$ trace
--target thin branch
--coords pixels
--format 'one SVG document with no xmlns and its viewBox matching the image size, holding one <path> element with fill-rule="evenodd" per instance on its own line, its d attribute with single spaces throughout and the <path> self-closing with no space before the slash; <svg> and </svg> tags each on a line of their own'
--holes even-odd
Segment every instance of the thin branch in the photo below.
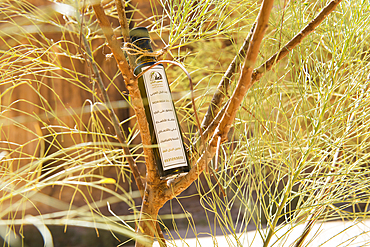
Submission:
<svg viewBox="0 0 370 247">
<path fill-rule="evenodd" d="M 129 29 L 128 22 L 126 17 L 125 6 L 125 0 L 115 0 L 115 3 L 117 10 L 118 15 L 123 39 L 126 43 L 130 41 L 129 36 Z"/>
<path fill-rule="evenodd" d="M 259 80 L 263 76 L 265 72 L 269 71 L 272 67 L 282 59 L 292 50 L 303 41 L 304 38 L 314 31 L 316 27 L 320 25 L 323 20 L 333 11 L 342 0 L 334 0 L 328 4 L 318 15 L 315 19 L 314 19 L 305 27 L 278 52 L 272 56 L 263 64 L 254 71 L 252 77 L 252 81 L 253 83 Z"/>
<path fill-rule="evenodd" d="M 141 179 L 139 171 L 133 158 L 126 142 L 120 126 L 118 118 L 114 111 L 113 106 L 112 108 L 111 102 L 107 93 L 98 68 L 93 58 L 93 55 L 88 42 L 85 36 L 81 33 L 80 37 L 83 41 L 85 49 L 87 54 L 87 58 L 91 66 L 94 73 L 94 76 L 97 82 L 99 88 L 103 96 L 104 102 L 108 109 L 108 112 L 114 129 L 118 139 L 121 144 L 121 146 L 125 155 L 130 168 L 132 172 L 137 185 L 140 192 L 143 193 L 144 189 L 143 183 Z M 83 24 L 81 22 L 81 29 Z M 75 10 L 78 11 L 78 8 Z M 76 15 L 79 16 L 79 13 Z"/>
<path fill-rule="evenodd" d="M 255 27 L 255 23 L 254 23 L 247 37 L 244 41 L 238 53 L 230 64 L 224 75 L 221 80 L 214 94 L 210 104 L 201 125 L 202 129 L 206 129 L 211 123 L 211 122 L 218 113 L 221 107 L 226 95 L 228 89 L 230 84 L 230 79 L 235 73 L 239 65 L 242 58 L 244 58 L 246 53 Z"/>
<path fill-rule="evenodd" d="M 228 133 L 231 126 L 235 118 L 237 112 L 240 107 L 243 100 L 247 92 L 252 85 L 253 84 L 251 78 L 254 66 L 256 62 L 259 53 L 259 49 L 263 39 L 266 30 L 268 26 L 268 22 L 272 7 L 273 7 L 273 0 L 265 0 L 262 4 L 260 12 L 257 18 L 257 23 L 251 39 L 251 41 L 247 51 L 243 66 L 239 80 L 233 94 L 230 99 L 224 115 L 221 120 L 212 138 L 211 146 L 213 142 L 217 142 L 217 137 L 221 135 L 224 139 Z"/>
<path fill-rule="evenodd" d="M 343 156 L 341 146 L 345 144 L 342 141 L 338 146 L 333 158 L 331 170 L 326 176 L 328 176 L 326 181 L 322 189 L 315 193 L 319 195 L 320 199 L 318 203 L 323 205 L 316 207 L 313 213 L 311 214 L 309 219 L 302 234 L 297 240 L 295 247 L 300 247 L 303 245 L 304 241 L 310 232 L 312 228 L 322 213 L 326 209 L 326 205 L 322 203 L 330 194 L 332 187 L 330 187 L 334 182 L 334 181 L 338 176 L 339 164 L 338 159 Z M 359 109 L 361 103 L 365 98 L 368 88 L 368 84 L 365 84 L 364 88 L 361 89 L 361 93 L 359 98 L 355 105 L 353 110 L 349 118 L 348 124 L 344 133 L 344 137 L 350 135 L 350 130 L 354 127 L 353 123 L 353 119 L 354 119 Z"/>
<path fill-rule="evenodd" d="M 115 58 L 123 77 L 126 84 L 126 87 L 129 91 L 132 101 L 133 108 L 137 119 L 140 131 L 145 156 L 145 160 L 147 171 L 146 180 L 149 182 L 154 184 L 161 183 L 159 175 L 153 158 L 152 149 L 148 148 L 151 144 L 150 134 L 148 125 L 144 109 L 143 104 L 138 86 L 137 81 L 127 62 L 123 52 L 120 44 L 114 34 L 113 30 L 109 21 L 100 3 L 96 3 L 92 5 L 92 6 L 99 23 L 105 36 L 109 46 Z"/>
<path fill-rule="evenodd" d="M 215 170 L 218 171 L 218 164 L 219 154 L 221 143 L 221 136 L 219 136 L 217 141 L 217 145 L 215 157 Z"/>
<path fill-rule="evenodd" d="M 216 129 L 219 123 L 225 112 L 229 101 L 228 100 L 225 104 L 217 114 L 216 116 L 208 126 L 203 133 L 206 140 L 207 142 L 209 139 Z"/>
<path fill-rule="evenodd" d="M 271 70 L 273 66 L 279 62 L 282 59 L 292 50 L 301 43 L 304 38 L 314 31 L 317 26 L 334 10 L 341 0 L 334 0 L 327 5 L 319 14 L 319 15 L 306 26 L 281 49 L 267 60 L 266 62 L 253 71 L 252 78 L 252 84 L 260 80 L 263 75 L 267 72 Z M 208 128 L 204 132 L 205 139 L 207 140 L 209 137 L 215 130 L 218 125 L 220 120 L 224 113 L 222 112 L 226 110 L 227 102 L 221 110 L 212 121 L 212 122 L 207 125 L 204 125 L 205 119 L 202 124 L 203 125 Z M 218 110 L 221 107 L 217 107 Z"/>
<path fill-rule="evenodd" d="M 210 140 L 209 139 L 216 129 L 220 121 L 224 114 L 227 107 L 229 101 L 228 100 L 225 104 L 217 114 L 216 116 L 205 130 L 203 133 L 205 140 L 206 141 Z M 262 127 L 268 134 L 269 132 L 269 131 L 259 119 L 250 111 L 246 108 L 247 107 L 242 106 L 242 109 L 249 113 Z M 200 149 L 198 150 L 201 150 L 201 146 Z M 198 140 L 199 139 L 195 140 L 198 141 Z"/>
</svg>

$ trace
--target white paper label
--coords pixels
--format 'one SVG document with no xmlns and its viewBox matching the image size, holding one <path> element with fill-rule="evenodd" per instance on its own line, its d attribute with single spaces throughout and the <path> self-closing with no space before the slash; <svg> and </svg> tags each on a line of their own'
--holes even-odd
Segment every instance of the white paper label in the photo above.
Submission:
<svg viewBox="0 0 370 247">
<path fill-rule="evenodd" d="M 185 152 L 174 107 L 172 101 L 171 94 L 163 66 L 155 66 L 143 74 L 143 78 L 145 86 L 155 134 L 157 139 L 159 151 L 162 160 L 163 170 L 167 170 L 179 167 L 187 166 Z M 145 67 L 141 69 L 144 70 L 149 67 Z"/>
</svg>

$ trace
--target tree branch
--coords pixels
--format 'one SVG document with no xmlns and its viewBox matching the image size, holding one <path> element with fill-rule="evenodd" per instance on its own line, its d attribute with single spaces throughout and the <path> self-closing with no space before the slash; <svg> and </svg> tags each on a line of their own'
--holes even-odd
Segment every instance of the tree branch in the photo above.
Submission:
<svg viewBox="0 0 370 247">
<path fill-rule="evenodd" d="M 92 57 L 92 54 L 88 43 L 85 36 L 82 35 L 83 37 L 84 44 L 86 51 L 88 54 L 88 58 L 90 61 L 99 89 L 103 96 L 106 106 L 107 106 L 109 115 L 116 134 L 124 153 L 137 185 L 140 192 L 143 193 L 144 189 L 143 183 L 140 176 L 138 169 L 129 149 L 122 132 L 120 126 L 119 121 L 116 115 L 112 106 L 108 95 L 105 89 L 102 79 L 100 75 L 99 70 Z"/>
<path fill-rule="evenodd" d="M 130 41 L 129 36 L 129 28 L 126 16 L 125 9 L 125 0 L 115 0 L 115 4 L 116 6 L 120 24 L 122 35 L 124 42 L 128 42 Z"/>
<path fill-rule="evenodd" d="M 262 76 L 271 69 L 276 64 L 282 59 L 292 50 L 301 43 L 304 38 L 314 31 L 317 26 L 331 13 L 342 0 L 334 0 L 327 5 L 318 15 L 314 20 L 313 20 L 306 26 L 281 49 L 267 60 L 266 62 L 253 71 L 251 84 L 253 84 L 261 79 Z M 218 125 L 226 109 L 227 103 L 221 108 L 219 106 L 214 109 L 221 109 L 213 120 L 208 125 L 204 125 L 205 119 L 202 124 L 203 128 L 206 127 L 206 129 L 203 133 L 206 141 L 210 138 L 211 133 L 213 133 Z M 211 110 L 209 107 L 207 113 Z"/>
<path fill-rule="evenodd" d="M 251 40 L 244 62 L 240 77 L 237 85 L 226 109 L 225 113 L 218 126 L 214 134 L 211 142 L 215 141 L 215 137 L 220 136 L 224 138 L 228 133 L 232 123 L 234 121 L 236 113 L 240 106 L 244 97 L 249 89 L 252 85 L 252 81 L 251 78 L 254 66 L 256 62 L 259 51 L 260 44 L 261 44 L 266 30 L 268 26 L 268 22 L 271 11 L 273 4 L 274 0 L 265 0 L 262 4 L 261 10 L 257 20 L 257 24 L 252 36 Z"/>
<path fill-rule="evenodd" d="M 126 157 L 126 159 L 132 172 L 137 185 L 140 192 L 143 193 L 144 189 L 144 186 L 140 176 L 140 174 L 126 142 L 123 134 L 121 130 L 118 118 L 114 111 L 110 100 L 107 92 L 106 92 L 102 78 L 101 78 L 99 70 L 93 58 L 93 55 L 87 40 L 85 36 L 81 34 L 82 39 L 84 43 L 85 49 L 88 56 L 87 57 L 92 67 L 93 72 L 99 88 L 103 96 L 104 102 L 107 107 L 110 118 L 116 134 L 118 139 L 121 144 L 121 146 Z M 79 16 L 79 14 L 76 15 Z"/>
<path fill-rule="evenodd" d="M 240 62 L 245 56 L 256 24 L 254 23 L 247 37 L 244 41 L 238 53 L 230 64 L 224 75 L 221 80 L 214 94 L 210 104 L 201 125 L 202 129 L 208 128 L 214 118 L 218 113 L 220 109 L 225 98 L 226 93 L 229 87 L 231 78 L 235 73 Z"/>
<path fill-rule="evenodd" d="M 137 183 L 143 199 L 142 207 L 140 217 L 139 227 L 143 227 L 144 232 L 152 231 L 151 224 L 148 225 L 144 220 L 143 212 L 148 213 L 145 208 L 155 209 L 149 212 L 149 215 L 153 216 L 152 220 L 156 219 L 159 208 L 153 206 L 152 204 L 149 208 L 147 203 L 152 201 L 147 200 L 145 195 L 151 194 L 158 187 L 154 185 L 164 184 L 159 177 L 154 161 L 151 149 L 145 147 L 151 145 L 150 134 L 148 125 L 138 86 L 137 79 L 131 70 L 118 41 L 114 34 L 109 21 L 103 9 L 100 4 L 95 4 L 93 8 L 97 18 L 118 65 L 130 94 L 132 100 L 132 104 L 138 121 L 145 157 L 147 173 L 146 177 L 147 183 L 144 190 L 144 185 L 139 175 L 139 180 L 134 176 L 136 183 Z M 121 0 L 116 0 L 117 9 L 123 37 L 125 42 L 129 41 L 128 27 L 124 7 L 122 4 Z M 158 221 L 154 225 L 154 230 L 158 235 L 158 239 L 161 246 L 166 246 L 163 234 L 160 228 Z M 131 64 L 135 64 L 134 61 L 130 55 L 128 55 Z M 133 169 L 133 173 L 138 173 L 137 166 Z M 139 247 L 141 243 L 137 242 Z"/>
<path fill-rule="evenodd" d="M 302 42 L 302 40 L 315 30 L 316 27 L 320 25 L 323 20 L 333 11 L 342 0 L 334 0 L 328 4 L 318 15 L 315 19 L 314 19 L 305 27 L 278 52 L 269 58 L 265 63 L 260 66 L 253 72 L 252 79 L 253 83 L 259 80 L 263 76 L 265 72 L 269 71 L 272 67 L 288 54 L 293 49 Z"/>
<path fill-rule="evenodd" d="M 148 124 L 146 118 L 144 109 L 138 86 L 137 81 L 127 62 L 123 52 L 120 44 L 114 34 L 113 30 L 107 17 L 100 3 L 96 3 L 94 2 L 92 6 L 99 23 L 110 48 L 115 58 L 119 68 L 121 72 L 132 100 L 132 103 L 138 123 L 142 140 L 145 157 L 147 172 L 146 180 L 154 184 L 160 182 L 160 178 L 155 165 L 152 153 L 152 149 L 148 148 L 151 144 L 150 134 Z M 140 186 L 144 187 L 141 179 L 137 181 L 142 184 Z"/>
</svg>

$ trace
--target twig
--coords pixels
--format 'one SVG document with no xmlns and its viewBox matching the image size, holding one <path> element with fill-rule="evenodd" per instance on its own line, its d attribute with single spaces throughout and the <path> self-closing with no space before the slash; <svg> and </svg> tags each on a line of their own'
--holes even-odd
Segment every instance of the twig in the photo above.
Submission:
<svg viewBox="0 0 370 247">
<path fill-rule="evenodd" d="M 273 65 L 279 61 L 284 57 L 295 47 L 309 34 L 314 31 L 315 28 L 332 12 L 341 1 L 342 0 L 334 0 L 328 4 L 318 15 L 315 19 L 308 24 L 305 28 L 283 47 L 279 52 L 274 55 L 266 62 L 262 65 L 253 73 L 252 78 L 252 82 L 259 80 L 265 72 L 271 69 Z M 287 199 L 288 194 L 284 194 L 280 204 L 275 214 L 275 216 L 268 232 L 268 234 L 264 242 L 264 247 L 268 246 L 269 243 L 275 231 L 275 228 L 281 212 Z M 295 172 L 299 173 L 300 171 Z"/>
<path fill-rule="evenodd" d="M 219 136 L 217 141 L 217 145 L 215 157 L 215 166 L 214 168 L 217 172 L 218 168 L 218 160 L 221 143 L 221 136 Z"/>
<path fill-rule="evenodd" d="M 210 124 L 203 133 L 206 142 L 210 138 L 212 133 L 214 133 L 214 132 L 218 125 L 227 107 L 228 101 L 226 103 L 217 114 Z M 269 131 L 259 119 L 250 111 L 245 107 L 243 106 L 241 106 L 243 110 L 244 110 L 250 114 L 262 127 L 268 134 L 269 132 Z M 196 142 L 198 139 L 195 141 Z"/>
<path fill-rule="evenodd" d="M 143 183 L 141 179 L 140 174 L 126 142 L 120 127 L 119 121 L 115 113 L 108 95 L 106 91 L 98 68 L 93 58 L 92 52 L 85 36 L 81 33 L 80 37 L 83 41 L 85 49 L 87 54 L 87 58 L 94 72 L 94 76 L 97 82 L 99 88 L 103 96 L 104 101 L 108 109 L 108 112 L 113 126 L 118 139 L 121 144 L 121 146 L 125 155 L 130 168 L 132 172 L 137 185 L 140 192 L 143 193 L 144 188 Z M 79 16 L 78 9 L 76 8 L 77 19 Z M 82 22 L 81 22 L 81 29 L 83 24 Z"/>
<path fill-rule="evenodd" d="M 280 50 L 272 56 L 263 64 L 256 69 L 253 73 L 252 78 L 252 82 L 258 81 L 264 74 L 266 72 L 270 70 L 277 63 L 283 58 L 292 50 L 298 45 L 302 42 L 302 40 L 315 30 L 316 27 L 321 24 L 321 23 L 336 7 L 342 0 L 334 0 L 328 4 L 318 15 L 315 19 L 314 19 L 307 25 Z"/>
<path fill-rule="evenodd" d="M 256 24 L 254 23 L 248 35 L 240 49 L 238 53 L 230 64 L 224 75 L 221 80 L 214 94 L 210 104 L 201 125 L 202 129 L 206 129 L 211 123 L 213 119 L 218 113 L 221 107 L 230 84 L 230 78 L 234 75 L 236 70 L 242 59 L 245 55 L 247 50 Z"/>
<path fill-rule="evenodd" d="M 282 12 L 281 23 L 280 27 L 279 42 L 279 51 L 281 47 L 281 45 L 282 31 L 283 27 L 284 19 L 286 11 L 287 4 L 287 0 L 284 0 L 283 13 Z"/>
<path fill-rule="evenodd" d="M 225 104 L 217 114 L 216 116 L 208 126 L 204 132 L 203 133 L 204 136 L 205 138 L 207 142 L 216 129 L 218 125 L 226 110 L 229 101 L 228 100 Z"/>
<path fill-rule="evenodd" d="M 333 157 L 332 165 L 331 170 L 326 176 L 328 176 L 327 180 L 323 186 L 329 186 L 329 187 L 319 191 L 318 192 L 320 199 L 321 204 L 330 194 L 330 192 L 332 189 L 330 186 L 338 176 L 337 173 L 339 166 L 338 158 L 341 156 L 341 150 L 340 146 L 345 145 L 342 141 L 338 146 L 338 147 Z M 296 241 L 295 247 L 301 247 L 304 241 L 321 214 L 325 210 L 327 206 L 326 205 L 322 205 L 317 207 L 314 212 L 310 215 L 310 219 L 308 221 L 302 234 Z M 353 120 L 360 106 L 360 103 L 365 99 L 366 95 L 365 95 L 368 89 L 368 84 L 365 84 L 364 88 L 361 89 L 361 93 L 359 98 L 355 105 L 353 110 L 349 118 L 348 124 L 344 133 L 344 136 L 348 136 L 353 126 Z"/>
<path fill-rule="evenodd" d="M 322 212 L 326 209 L 326 205 L 322 205 L 317 207 L 316 207 L 313 213 L 311 214 L 309 219 L 305 227 L 303 232 L 300 236 L 296 241 L 295 247 L 300 247 L 303 245 L 304 241 L 310 232 L 312 228 L 318 219 Z M 327 180 L 324 185 L 325 186 L 329 186 L 329 187 L 323 190 L 319 191 L 320 202 L 318 203 L 322 204 L 322 203 L 330 193 L 331 189 L 330 185 L 331 185 L 336 177 L 332 172 L 331 177 L 329 173 L 327 179 Z M 333 162 L 333 165 L 336 165 L 340 150 L 338 148 L 334 156 Z"/>
</svg>

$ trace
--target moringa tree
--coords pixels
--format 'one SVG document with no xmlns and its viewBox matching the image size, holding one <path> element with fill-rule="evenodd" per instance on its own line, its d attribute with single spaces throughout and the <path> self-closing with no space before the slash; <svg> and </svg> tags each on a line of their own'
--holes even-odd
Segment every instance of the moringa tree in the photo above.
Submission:
<svg viewBox="0 0 370 247">
<path fill-rule="evenodd" d="M 13 123 L 36 136 L 30 141 L 38 144 L 34 149 L 42 155 L 28 154 L 30 162 L 22 168 L 12 170 L 16 154 L 26 155 L 25 143 L 13 148 L 13 140 L 5 135 L 6 147 L 2 156 L 4 181 L 12 181 L 15 173 L 21 182 L 13 184 L 12 189 L 4 192 L 2 203 L 19 194 L 31 202 L 40 195 L 34 190 L 58 185 L 72 188 L 74 194 L 81 194 L 88 206 L 83 213 L 71 206 L 61 212 L 65 217 L 57 220 L 48 214 L 41 215 L 45 224 L 83 225 L 87 217 L 91 227 L 110 229 L 137 239 L 136 246 L 151 245 L 155 235 L 162 245 L 167 245 L 160 228 L 159 209 L 170 200 L 176 198 L 203 174 L 210 183 L 212 199 L 204 199 L 216 214 L 216 222 L 232 234 L 237 234 L 236 224 L 228 213 L 230 207 L 239 206 L 240 231 L 245 231 L 248 224 L 254 224 L 261 233 L 264 246 L 272 245 L 272 238 L 280 230 L 281 222 L 292 224 L 286 234 L 293 229 L 295 223 L 306 223 L 305 231 L 295 241 L 296 246 L 302 245 L 317 219 L 348 218 L 367 215 L 368 187 L 366 183 L 368 113 L 367 101 L 368 47 L 369 7 L 364 3 L 353 4 L 336 0 L 323 2 L 225 1 L 159 1 L 162 10 L 153 5 L 153 16 L 146 16 L 145 23 L 162 44 L 163 48 L 153 54 L 169 66 L 168 73 L 174 82 L 171 87 L 187 88 L 186 80 L 190 78 L 189 92 L 183 92 L 177 104 L 187 126 L 192 168 L 187 175 L 171 179 L 160 179 L 152 154 L 150 135 L 133 65 L 132 53 L 141 53 L 130 45 L 128 34 L 131 13 L 142 13 L 135 6 L 121 0 L 102 2 L 96 0 L 54 3 L 54 8 L 63 18 L 45 15 L 39 9 L 18 0 L 15 5 L 4 1 L 3 23 L 16 23 L 15 13 L 27 19 L 26 25 L 16 25 L 23 33 L 3 33 L 2 51 L 4 96 L 25 84 L 34 90 L 40 99 L 40 103 L 24 100 L 42 111 L 38 114 L 25 113 L 17 108 L 15 99 L 3 104 L 2 119 Z M 132 226 L 109 209 L 114 218 L 107 218 L 99 209 L 108 202 L 123 201 L 135 209 L 136 203 L 132 198 L 134 193 L 122 188 L 117 180 L 104 175 L 99 169 L 106 166 L 118 168 L 117 177 L 130 179 L 131 173 L 142 199 L 138 217 L 132 216 L 137 225 L 136 235 Z M 66 84 L 73 84 L 92 95 L 79 110 L 66 107 L 53 83 L 42 83 L 45 78 L 61 79 Z M 108 54 L 106 59 L 114 58 L 120 73 L 109 74 L 97 54 L 102 50 Z M 127 104 L 133 111 L 136 125 L 122 127 L 130 120 L 121 120 L 116 111 Z M 57 110 L 45 98 L 45 86 L 61 103 L 63 111 Z M 113 199 L 96 200 L 92 194 L 92 189 L 111 194 Z M 52 40 L 46 32 L 55 27 L 62 35 L 59 41 Z M 6 114 L 17 110 L 29 118 L 10 118 Z M 35 131 L 23 124 L 31 119 L 41 125 Z M 68 136 L 74 141 L 72 146 L 59 145 L 60 140 Z M 120 92 L 121 102 L 112 100 L 111 88 Z M 123 76 L 127 92 L 120 89 L 116 79 Z M 82 72 L 74 67 L 76 61 L 84 63 L 87 69 Z M 73 124 L 65 124 L 62 114 L 73 117 Z M 59 62 L 63 56 L 71 61 L 72 67 Z M 145 174 L 138 168 L 144 158 Z M 23 63 L 29 64 L 26 72 L 19 69 Z M 2 217 L 12 213 L 13 209 L 2 212 Z M 141 144 L 135 144 L 135 138 L 140 134 Z M 348 205 L 362 208 L 350 211 Z M 110 183 L 115 184 L 116 188 L 107 188 Z M 4 225 L 19 224 L 5 221 Z M 67 219 L 71 213 L 74 221 Z M 107 131 L 107 124 L 114 130 Z M 209 61 L 217 61 L 211 67 Z M 50 118 L 57 119 L 51 125 Z M 54 147 L 57 152 L 48 152 Z M 226 213 L 217 213 L 222 208 Z"/>
<path fill-rule="evenodd" d="M 239 78 L 231 96 L 227 103 L 224 103 L 225 91 L 228 87 L 229 79 L 235 70 L 237 56 L 231 65 L 217 89 L 204 120 L 204 124 L 200 126 L 195 105 L 193 100 L 194 112 L 199 129 L 200 139 L 203 144 L 199 158 L 195 160 L 190 172 L 184 176 L 170 181 L 160 179 L 150 148 L 151 144 L 150 134 L 142 102 L 137 84 L 137 79 L 133 72 L 133 68 L 128 64 L 120 45 L 115 35 L 100 3 L 92 4 L 96 16 L 119 67 L 131 97 L 133 106 L 139 127 L 144 150 L 146 167 L 145 184 L 142 180 L 139 172 L 133 160 L 128 162 L 132 171 L 139 190 L 143 191 L 143 201 L 141 209 L 138 231 L 151 238 L 157 232 L 159 237 L 163 239 L 157 220 L 158 211 L 165 203 L 181 193 L 197 179 L 220 148 L 221 143 L 225 141 L 243 100 L 251 86 L 262 77 L 265 72 L 269 70 L 292 50 L 324 20 L 336 7 L 341 1 L 332 1 L 305 27 L 291 40 L 263 64 L 254 71 L 261 44 L 268 26 L 271 11 L 275 1 L 267 0 L 262 2 L 255 25 L 237 57 L 245 54 Z M 128 43 L 128 26 L 125 11 L 121 1 L 117 0 L 116 4 L 122 30 L 123 40 Z M 287 201 L 288 195 L 282 197 L 275 217 L 272 222 L 271 229 L 275 228 L 279 215 Z M 125 147 L 125 143 L 112 109 L 111 116 L 121 143 Z M 266 238 L 265 245 L 268 245 L 273 233 L 272 229 Z M 98 79 L 100 90 L 104 91 L 104 84 Z M 125 154 L 130 157 L 129 149 L 125 148 Z M 204 137 L 203 129 L 208 133 Z M 99 75 L 97 68 L 94 75 Z M 109 99 L 105 97 L 106 104 Z M 142 246 L 138 241 L 137 246 Z M 290 183 L 289 187 L 294 186 Z"/>
</svg>

